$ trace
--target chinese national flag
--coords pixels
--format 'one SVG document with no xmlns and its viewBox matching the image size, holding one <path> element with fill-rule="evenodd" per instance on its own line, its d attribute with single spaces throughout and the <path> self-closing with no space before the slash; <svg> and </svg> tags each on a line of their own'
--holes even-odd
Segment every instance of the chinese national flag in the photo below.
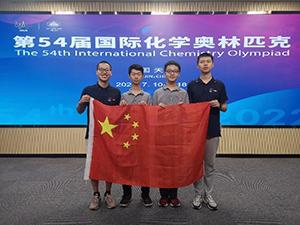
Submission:
<svg viewBox="0 0 300 225">
<path fill-rule="evenodd" d="M 103 180 L 114 183 L 143 186 L 166 188 L 172 188 L 185 186 L 190 184 L 202 177 L 203 173 L 203 165 L 204 149 L 207 133 L 208 119 L 210 108 L 209 103 L 204 103 L 173 105 L 162 108 L 158 106 L 137 105 L 115 106 L 107 106 L 93 99 L 90 102 L 90 124 L 87 156 L 85 172 L 85 179 Z"/>
</svg>

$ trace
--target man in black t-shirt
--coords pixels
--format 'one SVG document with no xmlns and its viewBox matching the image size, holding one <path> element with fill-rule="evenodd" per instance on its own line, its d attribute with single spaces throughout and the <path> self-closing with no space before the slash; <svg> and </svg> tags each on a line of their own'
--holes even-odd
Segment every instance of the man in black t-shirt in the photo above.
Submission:
<svg viewBox="0 0 300 225">
<path fill-rule="evenodd" d="M 214 182 L 213 179 L 215 171 L 215 160 L 221 134 L 220 129 L 220 111 L 226 112 L 227 108 L 227 96 L 225 86 L 220 80 L 215 80 L 211 73 L 214 64 L 212 55 L 208 53 L 201 53 L 197 59 L 197 65 L 201 73 L 197 79 L 189 83 L 187 91 L 189 96 L 190 103 L 205 102 L 209 102 L 211 106 L 207 135 L 207 138 L 205 146 L 205 154 L 204 161 L 205 173 L 202 178 L 194 183 L 195 192 L 195 196 L 192 204 L 195 209 L 200 209 L 203 201 L 210 210 L 217 210 L 217 204 L 212 196 L 213 186 Z"/>
<path fill-rule="evenodd" d="M 121 96 L 120 90 L 116 88 L 110 86 L 109 81 L 112 74 L 112 68 L 110 64 L 106 61 L 102 61 L 97 64 L 96 70 L 96 74 L 98 78 L 97 84 L 90 86 L 84 88 L 77 106 L 77 112 L 81 114 L 88 108 L 87 112 L 89 115 L 89 102 L 91 97 L 107 105 L 119 105 Z M 99 189 L 99 180 L 91 180 L 92 187 L 94 192 L 93 197 L 89 205 L 89 209 L 93 210 L 97 210 L 99 208 L 101 199 Z M 107 208 L 115 208 L 116 204 L 111 194 L 111 189 L 112 183 L 106 182 L 106 191 L 104 195 L 104 198 Z M 88 118 L 88 124 L 85 138 L 88 139 L 89 116 Z"/>
</svg>

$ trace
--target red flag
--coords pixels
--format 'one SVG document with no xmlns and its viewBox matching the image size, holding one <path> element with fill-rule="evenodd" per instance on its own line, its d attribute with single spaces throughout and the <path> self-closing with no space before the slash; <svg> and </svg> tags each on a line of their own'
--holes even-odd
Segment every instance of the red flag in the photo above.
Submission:
<svg viewBox="0 0 300 225">
<path fill-rule="evenodd" d="M 202 177 L 203 173 L 203 167 L 204 147 L 206 139 L 209 113 L 210 107 L 208 103 L 202 103 L 175 105 L 167 106 L 165 109 L 158 106 L 136 105 L 116 106 L 107 106 L 95 100 L 91 100 L 90 105 L 90 125 L 88 147 L 85 175 L 86 179 L 104 180 L 109 182 L 132 185 L 166 188 L 172 188 L 185 186 L 190 184 Z"/>
</svg>

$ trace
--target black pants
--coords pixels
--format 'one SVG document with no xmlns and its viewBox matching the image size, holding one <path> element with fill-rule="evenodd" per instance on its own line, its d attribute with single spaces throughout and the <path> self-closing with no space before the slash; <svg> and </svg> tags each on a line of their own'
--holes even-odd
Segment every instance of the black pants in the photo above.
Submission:
<svg viewBox="0 0 300 225">
<path fill-rule="evenodd" d="M 178 188 L 161 188 L 159 189 L 161 197 L 168 198 L 172 199 L 177 197 Z"/>
<path fill-rule="evenodd" d="M 132 186 L 128 185 L 122 185 L 123 190 L 123 194 L 126 196 L 132 196 Z M 142 195 L 142 197 L 147 196 L 149 196 L 150 190 L 150 188 L 148 187 L 141 187 Z"/>
</svg>

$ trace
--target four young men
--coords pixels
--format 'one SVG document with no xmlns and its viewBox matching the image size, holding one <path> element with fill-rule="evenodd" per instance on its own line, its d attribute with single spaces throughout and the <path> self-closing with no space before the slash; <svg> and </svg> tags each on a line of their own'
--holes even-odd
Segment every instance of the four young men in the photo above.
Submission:
<svg viewBox="0 0 300 225">
<path fill-rule="evenodd" d="M 86 87 L 82 92 L 77 108 L 78 113 L 83 113 L 87 107 L 89 112 L 88 102 L 91 96 L 106 105 L 147 104 L 159 105 L 164 108 L 172 104 L 177 104 L 203 102 L 209 101 L 211 106 L 205 149 L 205 156 L 204 163 L 205 175 L 199 180 L 194 183 L 195 196 L 192 202 L 192 207 L 199 210 L 204 202 L 210 210 L 217 210 L 217 204 L 213 198 L 212 195 L 214 181 L 213 180 L 215 169 L 215 160 L 221 134 L 220 129 L 220 111 L 226 112 L 227 108 L 227 96 L 224 84 L 220 80 L 215 80 L 211 73 L 214 64 L 212 55 L 208 53 L 203 53 L 197 57 L 197 66 L 200 70 L 200 74 L 198 78 L 188 84 L 187 92 L 176 85 L 176 82 L 180 74 L 181 68 L 179 64 L 174 61 L 170 61 L 165 64 L 164 69 L 166 80 L 166 85 L 156 90 L 153 96 L 153 103 L 149 93 L 143 91 L 140 86 L 144 73 L 143 67 L 135 63 L 129 67 L 128 72 L 132 85 L 130 90 L 121 95 L 119 90 L 109 85 L 109 79 L 112 74 L 112 66 L 106 61 L 102 61 L 97 64 L 96 73 L 98 80 L 96 85 Z M 169 205 L 172 207 L 179 207 L 181 204 L 177 196 L 178 188 L 160 188 L 160 193 L 161 197 L 158 203 L 159 206 L 166 207 Z M 99 189 L 99 181 L 95 180 L 90 180 L 94 193 L 88 209 L 94 210 L 98 209 L 100 204 L 101 199 Z M 122 207 L 127 207 L 131 201 L 132 191 L 130 185 L 122 185 L 123 189 L 123 195 L 119 205 Z M 116 204 L 111 194 L 111 183 L 106 182 L 106 190 L 104 198 L 107 208 L 115 208 Z M 149 195 L 150 191 L 150 187 L 141 187 L 141 198 L 145 207 L 151 207 L 153 203 Z M 87 128 L 86 139 L 88 138 L 88 130 Z"/>
</svg>

